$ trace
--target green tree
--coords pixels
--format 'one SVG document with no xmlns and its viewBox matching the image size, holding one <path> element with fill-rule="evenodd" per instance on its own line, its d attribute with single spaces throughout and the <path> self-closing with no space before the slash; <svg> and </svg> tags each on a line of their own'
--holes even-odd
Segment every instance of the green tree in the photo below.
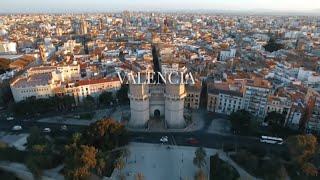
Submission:
<svg viewBox="0 0 320 180">
<path fill-rule="evenodd" d="M 222 179 L 225 180 L 237 180 L 239 177 L 240 176 L 236 169 L 222 160 L 220 159 L 218 154 L 215 155 L 210 157 L 210 180 Z"/>
<path fill-rule="evenodd" d="M 268 122 L 274 133 L 278 134 L 280 132 L 284 125 L 285 121 L 285 115 L 278 113 L 274 111 L 269 113 L 268 114 L 265 119 L 265 122 Z"/>
<path fill-rule="evenodd" d="M 64 108 L 61 110 L 65 110 L 69 111 L 72 110 L 75 105 L 75 100 L 73 96 L 65 95 L 67 96 L 62 96 L 62 98 L 60 100 L 61 107 Z"/>
<path fill-rule="evenodd" d="M 129 101 L 128 94 L 129 86 L 127 85 L 122 85 L 120 89 L 117 91 L 116 96 L 120 103 L 128 103 Z"/>
<path fill-rule="evenodd" d="M 34 145 L 43 145 L 47 142 L 46 141 L 45 137 L 41 135 L 39 128 L 35 127 L 32 127 L 30 130 L 30 134 L 27 138 L 27 149 L 31 149 Z"/>
<path fill-rule="evenodd" d="M 81 141 L 82 135 L 83 134 L 77 132 L 73 134 L 72 137 L 72 143 L 77 144 Z"/>
<path fill-rule="evenodd" d="M 288 148 L 290 152 L 292 158 L 295 163 L 300 167 L 301 171 L 310 176 L 315 176 L 319 175 L 317 169 L 312 160 L 319 154 L 319 145 L 315 136 L 311 135 L 298 135 L 296 136 L 292 136 L 287 139 Z"/>
<path fill-rule="evenodd" d="M 104 158 L 100 157 L 99 159 L 98 157 L 97 164 L 96 168 L 97 172 L 97 173 L 99 176 L 103 176 L 105 172 L 106 164 L 106 162 Z"/>
<path fill-rule="evenodd" d="M 127 148 L 123 149 L 121 152 L 121 156 L 126 159 L 126 163 L 127 161 L 127 160 L 130 155 L 130 150 Z"/>
<path fill-rule="evenodd" d="M 34 178 L 34 179 L 39 180 L 40 180 L 43 172 L 42 172 L 41 168 L 37 165 L 32 156 L 27 156 L 26 159 L 25 163 L 28 168 L 32 174 Z"/>
<path fill-rule="evenodd" d="M 252 119 L 253 121 L 253 116 L 248 111 L 244 110 L 240 110 L 236 112 L 234 112 L 230 115 L 230 119 L 232 127 L 233 130 L 236 131 L 243 133 L 244 132 L 248 132 L 250 130 L 251 124 Z"/>
<path fill-rule="evenodd" d="M 270 39 L 267 45 L 264 46 L 265 50 L 269 52 L 272 52 L 277 51 L 281 49 L 284 49 L 284 46 L 281 44 L 276 43 L 275 39 L 274 38 L 270 38 Z"/>
<path fill-rule="evenodd" d="M 112 92 L 110 92 L 104 91 L 104 93 L 103 91 L 99 97 L 99 102 L 102 104 L 107 105 L 111 105 L 109 104 L 114 102 L 114 98 L 113 97 Z"/>
<path fill-rule="evenodd" d="M 83 103 L 82 103 L 84 108 L 87 109 L 91 110 L 94 109 L 96 104 L 94 98 L 92 96 L 88 95 L 87 97 L 83 99 Z"/>
<path fill-rule="evenodd" d="M 126 163 L 125 162 L 123 158 L 121 157 L 119 158 L 115 161 L 115 168 L 119 170 L 119 178 L 122 179 L 123 179 L 123 175 L 124 176 L 122 171 L 123 171 L 124 168 Z"/>
<path fill-rule="evenodd" d="M 193 164 L 199 168 L 200 169 L 206 165 L 206 153 L 204 149 L 202 148 L 204 147 L 198 147 L 195 152 L 195 156 L 193 160 Z"/>
</svg>

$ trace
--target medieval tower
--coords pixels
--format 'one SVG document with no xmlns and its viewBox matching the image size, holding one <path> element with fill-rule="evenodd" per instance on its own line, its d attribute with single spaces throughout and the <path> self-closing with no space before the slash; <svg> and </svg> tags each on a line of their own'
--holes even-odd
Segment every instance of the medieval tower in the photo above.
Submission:
<svg viewBox="0 0 320 180">
<path fill-rule="evenodd" d="M 181 82 L 179 77 L 172 79 L 173 84 L 163 82 L 158 76 L 154 76 L 151 80 L 157 84 L 148 84 L 144 83 L 138 84 L 129 83 L 129 91 L 128 95 L 130 99 L 130 104 L 131 118 L 129 122 L 129 126 L 133 128 L 144 128 L 148 127 L 149 120 L 156 119 L 164 119 L 163 127 L 172 128 L 185 128 L 185 123 L 183 114 L 184 110 L 184 100 L 186 96 L 186 92 L 185 85 Z M 153 51 L 153 56 L 154 72 L 156 73 L 161 72 L 161 63 L 158 58 L 158 54 L 155 46 L 153 46 L 152 53 Z"/>
</svg>

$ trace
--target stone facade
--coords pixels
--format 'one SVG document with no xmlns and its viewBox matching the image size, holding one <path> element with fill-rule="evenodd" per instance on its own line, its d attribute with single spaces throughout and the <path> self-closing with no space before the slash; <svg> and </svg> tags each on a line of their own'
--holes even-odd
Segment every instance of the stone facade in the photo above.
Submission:
<svg viewBox="0 0 320 180">
<path fill-rule="evenodd" d="M 129 93 L 131 114 L 131 118 L 129 122 L 129 126 L 133 128 L 146 128 L 148 125 L 148 121 L 152 118 L 164 118 L 166 127 L 171 128 L 185 128 L 185 122 L 183 117 L 184 105 L 184 100 L 186 96 L 186 90 L 184 84 L 156 84 L 152 85 L 144 84 L 130 84 Z"/>
</svg>

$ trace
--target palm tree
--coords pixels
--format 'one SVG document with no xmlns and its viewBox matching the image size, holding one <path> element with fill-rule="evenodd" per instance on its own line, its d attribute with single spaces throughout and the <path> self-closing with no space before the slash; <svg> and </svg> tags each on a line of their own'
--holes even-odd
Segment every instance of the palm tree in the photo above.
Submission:
<svg viewBox="0 0 320 180">
<path fill-rule="evenodd" d="M 126 159 L 126 164 L 127 162 L 127 160 L 130 155 L 130 150 L 126 148 L 122 151 L 122 152 L 121 156 Z"/>
<path fill-rule="evenodd" d="M 200 169 L 205 166 L 206 162 L 205 157 L 206 159 L 206 154 L 205 150 L 201 147 L 198 147 L 196 151 L 195 152 L 195 156 L 193 160 L 193 164 L 199 168 Z"/>
<path fill-rule="evenodd" d="M 125 164 L 125 163 L 122 157 L 121 157 L 117 159 L 115 163 L 115 167 L 119 170 L 119 179 L 122 179 L 120 180 L 124 179 L 125 176 L 124 175 L 122 172 L 123 168 L 124 170 Z"/>
<path fill-rule="evenodd" d="M 81 139 L 81 135 L 82 137 L 81 133 L 77 133 L 79 132 L 75 133 L 72 135 L 72 143 L 76 143 L 75 144 L 79 142 Z"/>
<path fill-rule="evenodd" d="M 145 177 L 144 176 L 142 173 L 137 173 L 136 176 L 136 180 L 144 180 Z"/>
<path fill-rule="evenodd" d="M 204 172 L 200 169 L 201 170 L 197 171 L 194 177 L 195 180 L 206 180 L 206 177 Z"/>
</svg>

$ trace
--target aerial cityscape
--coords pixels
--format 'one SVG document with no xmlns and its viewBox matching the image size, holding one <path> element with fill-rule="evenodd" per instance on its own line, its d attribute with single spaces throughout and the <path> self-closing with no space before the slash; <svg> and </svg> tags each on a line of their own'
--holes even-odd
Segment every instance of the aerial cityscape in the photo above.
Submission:
<svg viewBox="0 0 320 180">
<path fill-rule="evenodd" d="M 144 0 L 101 1 L 97 0 L 39 1 L 0 0 L 0 180 L 182 180 L 317 180 L 320 173 L 320 2 L 308 0 L 303 1 L 275 0 L 264 1 L 254 0 L 237 0 L 223 1 L 198 0 L 149 2 Z"/>
</svg>

